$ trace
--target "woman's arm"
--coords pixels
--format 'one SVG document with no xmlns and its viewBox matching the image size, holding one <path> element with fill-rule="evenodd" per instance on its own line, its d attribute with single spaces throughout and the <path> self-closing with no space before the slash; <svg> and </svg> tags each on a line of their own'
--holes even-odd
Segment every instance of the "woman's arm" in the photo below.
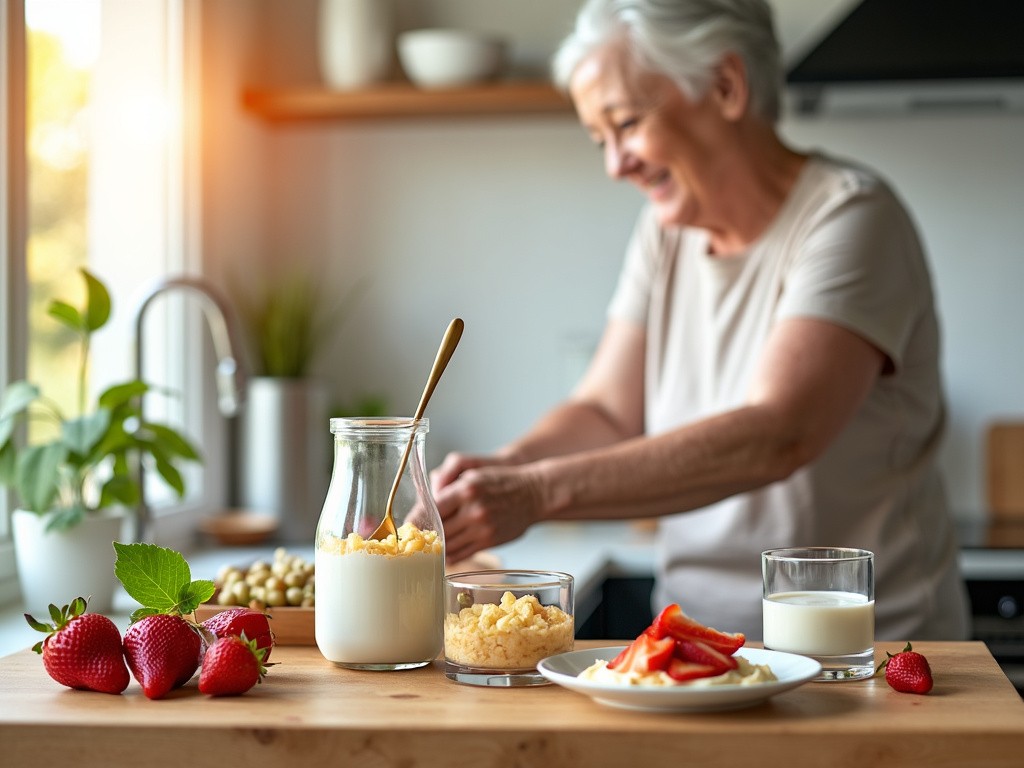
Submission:
<svg viewBox="0 0 1024 768">
<path fill-rule="evenodd" d="M 450 557 L 464 557 L 479 549 L 512 540 L 537 521 L 556 519 L 603 519 L 656 516 L 689 510 L 784 478 L 819 455 L 852 417 L 882 370 L 885 354 L 858 335 L 830 322 L 800 317 L 780 322 L 765 347 L 746 405 L 654 437 L 639 437 L 572 454 L 545 458 L 516 467 L 483 467 L 466 471 L 443 495 L 447 545 Z"/>
<path fill-rule="evenodd" d="M 658 436 L 628 441 L 622 445 L 536 464 L 541 519 L 657 515 L 688 510 L 785 478 L 820 455 L 860 407 L 881 371 L 886 357 L 881 351 L 853 332 L 829 322 L 806 318 L 783 320 L 773 332 L 764 351 L 746 405 Z"/>
</svg>

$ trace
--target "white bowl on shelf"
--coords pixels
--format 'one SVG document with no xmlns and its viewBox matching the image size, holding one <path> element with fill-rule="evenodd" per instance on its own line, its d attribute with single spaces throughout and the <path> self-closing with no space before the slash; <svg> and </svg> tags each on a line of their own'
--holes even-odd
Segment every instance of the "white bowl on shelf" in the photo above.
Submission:
<svg viewBox="0 0 1024 768">
<path fill-rule="evenodd" d="M 404 32 L 398 36 L 397 45 L 399 59 L 406 74 L 413 84 L 422 88 L 449 88 L 470 85 L 492 79 L 498 75 L 504 62 L 505 44 L 502 39 L 482 33 L 456 29 L 421 29 Z"/>
</svg>

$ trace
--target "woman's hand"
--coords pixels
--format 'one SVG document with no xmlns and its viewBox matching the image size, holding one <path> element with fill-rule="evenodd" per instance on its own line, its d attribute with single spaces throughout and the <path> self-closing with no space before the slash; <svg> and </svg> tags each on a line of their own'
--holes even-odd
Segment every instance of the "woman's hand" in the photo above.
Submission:
<svg viewBox="0 0 1024 768">
<path fill-rule="evenodd" d="M 496 455 L 475 455 L 456 452 L 451 452 L 445 458 L 441 464 L 430 473 L 432 491 L 436 495 L 463 474 L 466 470 L 488 466 L 509 463 L 508 461 Z"/>
<path fill-rule="evenodd" d="M 522 535 L 529 526 L 541 519 L 542 495 L 539 474 L 530 466 L 499 466 L 493 456 L 490 461 L 481 457 L 461 457 L 453 455 L 434 473 L 440 478 L 440 471 L 449 465 L 462 468 L 453 478 L 435 490 L 435 500 L 444 525 L 446 556 L 449 562 L 464 560 L 480 550 L 510 541 Z"/>
</svg>

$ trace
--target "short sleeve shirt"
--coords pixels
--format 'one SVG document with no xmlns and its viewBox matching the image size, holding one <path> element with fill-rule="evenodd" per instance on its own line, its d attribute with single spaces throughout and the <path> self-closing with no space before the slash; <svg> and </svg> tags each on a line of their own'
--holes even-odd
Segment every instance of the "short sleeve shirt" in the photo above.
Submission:
<svg viewBox="0 0 1024 768">
<path fill-rule="evenodd" d="M 957 567 L 955 538 L 935 460 L 944 425 L 944 402 L 939 371 L 940 336 L 928 267 L 910 216 L 889 187 L 870 171 L 821 155 L 811 156 L 769 228 L 742 254 L 724 257 L 709 256 L 706 230 L 661 228 L 650 207 L 641 212 L 608 313 L 646 328 L 645 417 L 647 434 L 657 434 L 745 404 L 761 352 L 776 325 L 785 318 L 814 317 L 847 328 L 880 349 L 888 358 L 886 369 L 857 413 L 822 456 L 787 479 L 697 510 L 663 518 L 660 522 L 655 607 L 673 602 L 706 624 L 761 637 L 760 552 L 780 546 L 850 546 L 876 552 L 876 625 L 878 636 L 962 638 L 966 630 L 965 601 Z"/>
</svg>

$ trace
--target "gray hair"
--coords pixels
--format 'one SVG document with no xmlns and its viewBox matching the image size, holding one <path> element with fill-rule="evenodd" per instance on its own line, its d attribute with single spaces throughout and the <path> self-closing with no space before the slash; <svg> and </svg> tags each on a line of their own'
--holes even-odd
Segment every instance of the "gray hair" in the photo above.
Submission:
<svg viewBox="0 0 1024 768">
<path fill-rule="evenodd" d="M 577 17 L 574 29 L 561 44 L 552 62 L 554 84 L 567 91 L 574 70 L 586 56 L 609 43 L 624 41 L 635 60 L 642 68 L 669 76 L 689 99 L 699 99 L 710 85 L 716 66 L 728 52 L 740 55 L 745 65 L 753 112 L 773 122 L 778 119 L 783 76 L 780 50 L 774 30 L 772 11 L 765 0 L 587 0 Z"/>
</svg>

